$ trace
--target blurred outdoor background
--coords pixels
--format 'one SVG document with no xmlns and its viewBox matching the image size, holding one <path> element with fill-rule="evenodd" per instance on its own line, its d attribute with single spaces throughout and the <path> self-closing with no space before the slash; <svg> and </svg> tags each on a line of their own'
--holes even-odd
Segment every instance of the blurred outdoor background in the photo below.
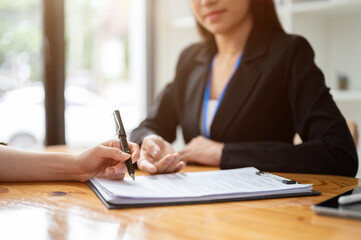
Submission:
<svg viewBox="0 0 361 240">
<path fill-rule="evenodd" d="M 114 137 L 115 131 L 112 115 L 113 109 L 119 109 L 122 114 L 124 124 L 128 130 L 134 128 L 145 114 L 144 83 L 141 87 L 136 78 L 142 73 L 137 72 L 132 75 L 130 65 L 131 58 L 136 61 L 136 50 L 130 57 L 130 38 L 132 33 L 134 48 L 142 50 L 142 43 L 134 32 L 141 30 L 145 22 L 140 21 L 145 17 L 137 15 L 143 1 L 137 1 L 137 6 L 132 7 L 129 0 L 64 0 L 65 50 L 65 127 L 66 143 L 71 146 L 86 147 Z M 14 1 L 0 1 L 0 141 L 6 142 L 13 146 L 31 149 L 43 145 L 45 133 L 44 97 L 43 78 L 43 50 L 47 43 L 43 35 L 42 0 L 12 0 Z M 136 71 L 145 72 L 144 65 L 141 60 L 136 63 Z M 131 22 L 131 13 L 135 21 Z"/>
</svg>

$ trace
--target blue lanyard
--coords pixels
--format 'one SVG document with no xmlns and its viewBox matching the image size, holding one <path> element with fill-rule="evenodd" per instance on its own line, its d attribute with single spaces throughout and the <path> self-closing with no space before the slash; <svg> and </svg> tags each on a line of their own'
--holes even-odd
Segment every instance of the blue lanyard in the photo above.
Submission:
<svg viewBox="0 0 361 240">
<path fill-rule="evenodd" d="M 213 67 L 215 56 L 214 56 L 211 63 L 210 68 L 210 72 L 205 91 L 203 101 L 203 120 L 202 118 L 203 126 L 203 133 L 205 137 L 210 138 L 210 131 L 207 130 L 207 118 L 208 108 L 208 104 L 210 97 L 211 82 L 211 78 L 212 74 L 211 74 Z M 212 119 L 213 119 L 225 94 L 225 93 L 230 81 L 232 78 L 235 72 L 239 66 L 241 62 L 242 57 L 242 53 L 236 63 L 234 68 L 233 73 L 229 80 L 218 99 L 216 109 L 212 117 Z"/>
</svg>

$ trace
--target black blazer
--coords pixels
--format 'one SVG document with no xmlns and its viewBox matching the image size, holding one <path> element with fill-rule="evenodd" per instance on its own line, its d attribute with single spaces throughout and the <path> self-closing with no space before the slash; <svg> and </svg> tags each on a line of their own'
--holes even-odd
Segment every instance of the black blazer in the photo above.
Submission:
<svg viewBox="0 0 361 240">
<path fill-rule="evenodd" d="M 325 84 L 323 74 L 314 62 L 314 53 L 308 42 L 303 37 L 283 33 L 253 29 L 248 39 L 241 63 L 230 82 L 211 126 L 211 139 L 225 143 L 221 160 L 221 169 L 252 166 L 265 171 L 314 173 L 355 176 L 358 168 L 358 159 L 355 146 L 345 121 L 333 100 Z M 204 91 L 210 69 L 210 63 L 217 50 L 215 43 L 199 43 L 186 48 L 179 58 L 174 81 L 167 86 L 150 109 L 146 119 L 131 133 L 131 140 L 140 144 L 145 136 L 154 133 L 171 142 L 175 140 L 177 126 L 181 125 L 185 142 L 201 134 L 199 127 Z M 301 136 L 304 144 L 293 146 L 293 139 L 296 132 Z"/>
</svg>

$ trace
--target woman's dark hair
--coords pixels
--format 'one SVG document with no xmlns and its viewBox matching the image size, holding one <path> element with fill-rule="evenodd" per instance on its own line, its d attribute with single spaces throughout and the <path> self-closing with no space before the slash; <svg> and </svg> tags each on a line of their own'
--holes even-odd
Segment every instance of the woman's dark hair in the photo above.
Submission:
<svg viewBox="0 0 361 240">
<path fill-rule="evenodd" d="M 254 28 L 263 29 L 270 29 L 274 31 L 279 31 L 284 32 L 284 29 L 282 27 L 278 18 L 273 0 L 250 0 L 250 10 L 254 26 Z M 204 40 L 211 40 L 215 37 L 197 21 L 197 27 L 200 34 Z"/>
</svg>

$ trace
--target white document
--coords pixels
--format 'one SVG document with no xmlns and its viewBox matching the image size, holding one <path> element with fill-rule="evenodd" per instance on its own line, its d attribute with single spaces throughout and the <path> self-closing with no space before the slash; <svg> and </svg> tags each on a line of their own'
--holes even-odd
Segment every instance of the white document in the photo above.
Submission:
<svg viewBox="0 0 361 240">
<path fill-rule="evenodd" d="M 201 172 L 165 174 L 145 176 L 137 176 L 135 183 L 129 176 L 122 180 L 110 180 L 99 178 L 95 178 L 91 179 L 92 184 L 96 187 L 98 191 L 107 202 L 115 204 L 140 204 L 163 203 L 182 202 L 235 199 L 276 195 L 281 195 L 293 193 L 304 193 L 312 191 L 312 185 L 308 184 L 285 184 L 271 177 L 257 175 L 258 169 L 251 167 L 247 168 Z"/>
</svg>

